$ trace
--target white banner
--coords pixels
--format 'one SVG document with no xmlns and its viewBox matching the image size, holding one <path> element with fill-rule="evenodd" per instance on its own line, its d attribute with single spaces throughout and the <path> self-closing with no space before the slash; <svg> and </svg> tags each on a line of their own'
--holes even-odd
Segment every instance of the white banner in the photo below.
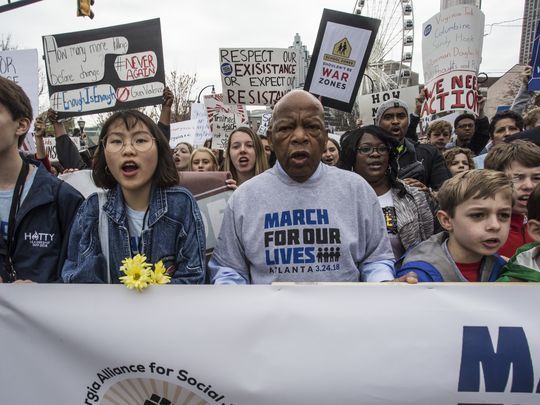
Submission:
<svg viewBox="0 0 540 405">
<path fill-rule="evenodd" d="M 189 120 L 173 123 L 171 123 L 170 128 L 171 131 L 170 136 L 170 144 L 171 150 L 175 148 L 178 143 L 184 142 L 188 143 L 192 145 L 194 144 L 197 127 L 197 120 Z"/>
<path fill-rule="evenodd" d="M 0 373 L 0 391 L 3 404 L 103 405 L 196 404 L 272 405 L 425 404 L 538 404 L 540 397 L 537 389 L 540 372 L 540 333 L 538 284 L 443 284 L 401 285 L 383 284 L 239 286 L 151 286 L 140 294 L 122 286 L 72 285 L 0 285 L 0 340 L 3 346 Z"/>
<path fill-rule="evenodd" d="M 410 112 L 415 111 L 416 105 L 416 98 L 419 93 L 419 86 L 412 86 L 410 87 L 402 88 L 364 95 L 359 96 L 357 99 L 360 112 L 360 117 L 365 125 L 373 124 L 379 105 L 388 100 L 394 98 L 404 101 L 408 106 Z"/>
<path fill-rule="evenodd" d="M 298 54 L 294 49 L 266 48 L 223 48 L 219 50 L 220 56 L 220 69 L 222 77 L 222 84 L 225 103 L 230 104 L 261 105 L 272 106 L 284 95 L 299 85 L 296 81 L 296 75 L 298 67 Z"/>
<path fill-rule="evenodd" d="M 39 112 L 39 90 L 38 67 L 38 56 L 37 49 L 29 49 L 27 50 L 22 50 L 0 51 L 0 76 L 12 81 L 19 85 L 24 91 L 30 100 L 34 115 L 36 118 Z M 22 149 L 30 153 L 36 153 L 35 144 L 32 135 L 33 127 L 33 123 L 30 130 L 26 136 Z"/>
</svg>

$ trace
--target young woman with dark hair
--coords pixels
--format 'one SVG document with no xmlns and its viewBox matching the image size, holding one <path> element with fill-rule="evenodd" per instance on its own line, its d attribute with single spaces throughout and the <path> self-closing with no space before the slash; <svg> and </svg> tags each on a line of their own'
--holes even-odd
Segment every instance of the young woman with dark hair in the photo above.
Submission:
<svg viewBox="0 0 540 405">
<path fill-rule="evenodd" d="M 116 112 L 105 122 L 99 138 L 100 146 L 96 151 L 92 171 L 95 184 L 107 190 L 104 204 L 100 206 L 98 194 L 92 195 L 82 204 L 72 227 L 67 258 L 62 273 L 63 282 L 78 283 L 119 283 L 120 267 L 124 259 L 140 254 L 146 255 L 148 263 L 163 262 L 172 283 L 202 283 L 204 279 L 204 264 L 205 236 L 203 223 L 197 204 L 188 190 L 178 186 L 179 178 L 166 137 L 151 119 L 137 110 Z M 107 233 L 101 232 L 104 225 Z"/>
</svg>

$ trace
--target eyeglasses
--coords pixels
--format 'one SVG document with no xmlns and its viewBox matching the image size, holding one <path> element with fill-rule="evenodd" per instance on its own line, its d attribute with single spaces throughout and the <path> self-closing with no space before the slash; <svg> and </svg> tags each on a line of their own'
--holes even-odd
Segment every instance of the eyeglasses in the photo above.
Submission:
<svg viewBox="0 0 540 405">
<path fill-rule="evenodd" d="M 155 138 L 148 134 L 140 133 L 133 136 L 129 142 L 129 143 L 136 151 L 141 152 L 146 152 L 150 150 L 155 140 Z M 121 136 L 115 135 L 109 135 L 102 140 L 102 143 L 105 150 L 111 153 L 117 153 L 124 149 L 127 144 Z"/>
<path fill-rule="evenodd" d="M 356 151 L 360 153 L 360 154 L 369 155 L 373 153 L 375 151 L 380 154 L 385 154 L 389 152 L 390 148 L 384 145 L 382 145 L 377 147 L 373 146 L 361 146 L 357 148 L 356 147 Z"/>
<path fill-rule="evenodd" d="M 468 124 L 460 124 L 456 127 L 459 129 L 469 129 L 473 128 L 475 124 L 470 123 Z"/>
</svg>

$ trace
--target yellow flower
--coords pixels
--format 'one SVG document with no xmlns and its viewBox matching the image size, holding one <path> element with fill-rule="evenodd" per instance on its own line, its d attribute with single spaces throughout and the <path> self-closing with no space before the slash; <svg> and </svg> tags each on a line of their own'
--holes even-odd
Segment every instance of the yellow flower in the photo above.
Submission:
<svg viewBox="0 0 540 405">
<path fill-rule="evenodd" d="M 151 275 L 151 264 L 146 263 L 146 256 L 139 254 L 132 258 L 127 258 L 123 260 L 120 269 L 125 275 L 118 278 L 129 289 L 136 289 L 140 291 L 148 286 L 152 282 Z"/>
<path fill-rule="evenodd" d="M 166 274 L 166 270 L 164 266 L 162 261 L 160 260 L 159 262 L 155 264 L 153 273 L 152 271 L 151 274 L 151 284 L 165 284 L 170 283 L 170 281 L 171 277 Z"/>
</svg>

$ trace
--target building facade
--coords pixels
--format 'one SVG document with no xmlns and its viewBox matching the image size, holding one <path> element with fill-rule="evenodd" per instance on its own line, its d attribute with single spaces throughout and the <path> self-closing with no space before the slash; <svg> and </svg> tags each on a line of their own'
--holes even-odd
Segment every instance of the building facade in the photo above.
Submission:
<svg viewBox="0 0 540 405">
<path fill-rule="evenodd" d="M 522 30 L 519 63 L 522 64 L 531 64 L 532 48 L 534 41 L 534 37 L 537 23 L 540 18 L 540 0 L 525 0 L 524 7 L 523 23 Z"/>
</svg>

